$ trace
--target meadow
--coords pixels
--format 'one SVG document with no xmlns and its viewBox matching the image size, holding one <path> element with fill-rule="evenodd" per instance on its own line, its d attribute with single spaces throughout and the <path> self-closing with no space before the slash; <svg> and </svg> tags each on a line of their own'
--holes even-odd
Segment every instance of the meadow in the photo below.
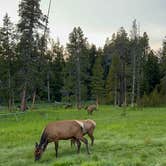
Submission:
<svg viewBox="0 0 166 166">
<path fill-rule="evenodd" d="M 88 116 L 86 110 L 66 109 L 53 106 L 55 105 L 40 104 L 32 111 L 28 111 L 24 114 L 17 115 L 17 117 L 13 116 L 0 116 L 0 166 L 166 166 L 166 108 L 150 108 L 138 109 L 126 108 L 125 113 L 123 109 L 109 106 L 100 106 L 99 111 L 94 112 L 93 116 Z M 39 142 L 42 130 L 47 123 L 51 121 L 63 120 L 64 119 L 91 119 L 95 120 L 97 124 L 94 135 L 95 137 L 95 142 L 93 147 L 90 146 L 91 155 L 88 155 L 84 145 L 81 146 L 81 152 L 78 156 L 76 152 L 76 147 L 71 147 L 69 141 L 60 141 L 59 152 L 59 156 L 56 160 L 55 155 L 54 144 L 49 144 L 40 161 L 35 163 L 34 160 L 34 146 L 36 141 Z M 2 108 L 0 114 L 6 113 Z"/>
</svg>

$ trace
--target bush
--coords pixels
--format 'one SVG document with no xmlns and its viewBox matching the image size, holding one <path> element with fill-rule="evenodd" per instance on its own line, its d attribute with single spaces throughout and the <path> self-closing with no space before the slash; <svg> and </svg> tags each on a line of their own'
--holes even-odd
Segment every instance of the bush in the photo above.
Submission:
<svg viewBox="0 0 166 166">
<path fill-rule="evenodd" d="M 144 94 L 140 102 L 140 104 L 144 107 L 150 106 L 155 107 L 160 106 L 166 104 L 166 99 L 165 101 L 166 97 L 166 96 L 161 95 L 156 88 L 149 96 L 146 94 Z"/>
</svg>

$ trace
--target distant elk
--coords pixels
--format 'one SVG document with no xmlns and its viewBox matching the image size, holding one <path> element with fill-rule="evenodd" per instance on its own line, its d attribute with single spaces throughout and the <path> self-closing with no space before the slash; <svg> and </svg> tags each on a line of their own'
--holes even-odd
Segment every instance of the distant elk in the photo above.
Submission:
<svg viewBox="0 0 166 166">
<path fill-rule="evenodd" d="M 65 105 L 64 109 L 65 107 L 65 109 L 72 108 L 72 104 L 66 104 L 68 105 Z"/>
<path fill-rule="evenodd" d="M 88 114 L 92 115 L 93 111 L 96 110 L 97 110 L 97 105 L 95 104 L 94 104 L 87 106 L 85 109 L 87 110 Z"/>
<path fill-rule="evenodd" d="M 19 104 L 17 107 L 17 110 L 21 110 L 21 106 Z M 30 108 L 27 106 L 26 105 L 25 110 L 28 110 Z"/>
<path fill-rule="evenodd" d="M 81 120 L 77 121 L 83 126 L 83 135 L 84 135 L 88 134 L 89 138 L 90 136 L 91 142 L 92 147 L 94 143 L 94 135 L 93 135 L 95 127 L 96 127 L 96 122 L 90 119 L 86 120 Z M 76 142 L 75 138 L 74 140 L 73 138 L 71 141 L 71 147 L 73 143 L 74 145 Z"/>
<path fill-rule="evenodd" d="M 42 134 L 39 145 L 37 142 L 35 145 L 35 152 L 34 150 L 35 161 L 39 160 L 40 159 L 48 144 L 49 143 L 54 142 L 55 144 L 56 157 L 58 157 L 58 144 L 59 140 L 65 140 L 72 139 L 76 140 L 77 146 L 78 147 L 77 152 L 78 154 L 80 151 L 80 147 L 81 145 L 80 141 L 84 143 L 86 146 L 87 153 L 90 154 L 88 146 L 88 141 L 87 139 L 83 137 L 83 133 L 84 129 L 82 123 L 76 120 L 66 120 L 62 121 L 54 122 L 48 124 L 45 128 Z"/>
</svg>

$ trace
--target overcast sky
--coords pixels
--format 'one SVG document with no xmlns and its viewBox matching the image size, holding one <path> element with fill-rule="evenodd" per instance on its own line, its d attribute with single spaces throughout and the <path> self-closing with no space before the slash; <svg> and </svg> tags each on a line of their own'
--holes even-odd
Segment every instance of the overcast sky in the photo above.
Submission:
<svg viewBox="0 0 166 166">
<path fill-rule="evenodd" d="M 132 22 L 135 18 L 140 24 L 142 34 L 145 30 L 148 33 L 150 40 L 151 47 L 156 50 L 161 47 L 162 41 L 166 35 L 166 0 L 52 0 L 52 3 L 50 16 L 49 25 L 51 32 L 51 37 L 55 38 L 59 37 L 60 41 L 64 44 L 68 41 L 68 36 L 75 26 L 80 26 L 83 30 L 85 35 L 90 43 L 94 43 L 98 46 L 103 46 L 105 42 L 106 37 L 111 37 L 114 32 L 116 32 L 122 25 L 129 33 L 132 25 Z M 0 25 L 2 25 L 2 18 L 7 11 L 9 15 L 14 23 L 16 23 L 18 19 L 18 4 L 20 0 L 0 0 Z M 45 14 L 48 7 L 49 0 L 41 0 L 41 8 Z"/>
</svg>

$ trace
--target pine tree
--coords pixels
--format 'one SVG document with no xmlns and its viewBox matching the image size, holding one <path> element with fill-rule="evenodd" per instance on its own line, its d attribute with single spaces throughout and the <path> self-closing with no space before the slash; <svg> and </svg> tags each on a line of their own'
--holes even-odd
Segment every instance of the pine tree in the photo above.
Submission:
<svg viewBox="0 0 166 166">
<path fill-rule="evenodd" d="M 147 60 L 144 67 L 144 93 L 148 94 L 149 95 L 160 82 L 160 73 L 158 60 L 157 56 L 152 52 L 154 51 L 151 51 L 148 56 Z"/>
<path fill-rule="evenodd" d="M 93 99 L 98 100 L 100 101 L 98 102 L 103 102 L 104 94 L 105 96 L 104 86 L 104 82 L 103 75 L 104 71 L 102 65 L 102 52 L 103 51 L 99 50 L 96 57 L 95 63 L 93 67 L 93 75 L 91 79 L 92 79 L 91 83 L 91 87 L 92 95 Z"/>
<path fill-rule="evenodd" d="M 86 46 L 87 46 L 86 39 L 84 36 L 82 29 L 79 27 L 73 29 L 72 33 L 70 33 L 69 38 L 69 42 L 67 45 L 67 49 L 69 54 L 68 63 L 70 67 L 68 68 L 69 70 L 69 75 L 67 76 L 71 77 L 70 80 L 75 82 L 71 83 L 75 86 L 71 89 L 75 89 L 75 92 L 71 92 L 76 96 L 77 109 L 78 108 L 81 106 L 81 98 L 82 94 L 84 87 L 83 82 L 84 84 L 85 75 L 84 71 L 85 71 L 88 65 L 85 60 L 88 58 L 86 58 L 86 54 L 85 52 L 87 51 Z"/>
<path fill-rule="evenodd" d="M 164 40 L 163 41 L 162 51 L 161 55 L 162 53 L 161 57 L 160 66 L 161 80 L 161 90 L 162 96 L 163 94 L 166 98 L 166 36 Z"/>
<path fill-rule="evenodd" d="M 115 42 L 115 47 L 116 53 L 119 57 L 120 61 L 120 72 L 118 76 L 119 82 L 118 80 L 119 84 L 119 106 L 126 105 L 127 103 L 127 87 L 126 82 L 127 84 L 126 79 L 126 67 L 129 54 L 128 55 L 129 45 L 129 40 L 126 32 L 124 28 L 122 27 L 121 27 L 117 34 L 117 36 Z"/>
<path fill-rule="evenodd" d="M 14 74 L 15 72 L 13 66 L 14 62 L 16 58 L 15 48 L 16 46 L 16 36 L 14 27 L 10 20 L 10 18 L 7 13 L 4 17 L 3 22 L 3 27 L 2 27 L 0 32 L 1 34 L 1 46 L 2 48 L 1 53 L 2 63 L 0 64 L 4 63 L 3 67 L 1 71 L 1 76 L 4 76 L 4 88 L 5 88 L 7 92 L 8 104 L 9 111 L 11 111 L 13 108 L 13 103 L 12 101 L 14 97 L 14 83 L 13 78 L 14 80 Z M 7 84 L 7 88 L 6 86 Z"/>
<path fill-rule="evenodd" d="M 59 41 L 55 42 L 57 43 L 53 42 L 52 46 L 52 50 L 51 52 L 52 56 L 51 71 L 52 75 L 51 73 L 51 83 L 50 88 L 51 86 L 52 95 L 54 100 L 60 102 L 62 99 L 62 88 L 64 84 L 63 81 L 64 83 L 64 63 L 65 65 L 64 56 L 64 50 L 62 46 L 61 46 Z"/>
<path fill-rule="evenodd" d="M 120 61 L 119 56 L 115 54 L 116 55 L 112 55 L 112 61 L 109 72 L 106 82 L 107 98 L 107 99 L 109 103 L 112 102 L 115 106 L 118 105 L 118 97 L 119 89 L 118 84 L 119 86 L 118 78 L 120 71 Z"/>
<path fill-rule="evenodd" d="M 87 79 L 85 83 L 85 84 L 87 87 L 87 100 L 91 100 L 92 98 L 92 92 L 91 85 L 92 79 L 91 79 L 93 75 L 93 69 L 95 62 L 97 54 L 97 49 L 95 45 L 92 45 L 89 49 L 89 61 L 88 59 L 89 63 L 89 64 L 87 72 Z"/>
<path fill-rule="evenodd" d="M 161 58 L 161 73 L 162 77 L 166 75 L 166 37 L 163 41 L 162 51 L 161 55 L 162 53 Z"/>
<path fill-rule="evenodd" d="M 144 70 L 145 65 L 148 60 L 148 54 L 150 53 L 149 38 L 146 32 L 144 32 L 142 37 L 140 37 L 139 45 L 141 53 L 140 64 L 141 68 L 140 66 L 140 97 L 142 97 L 143 96 L 145 92 L 144 91 L 144 81 L 146 78 Z"/>
<path fill-rule="evenodd" d="M 21 69 L 20 73 L 21 73 L 22 80 L 23 84 L 22 89 L 21 110 L 24 111 L 26 110 L 26 103 L 27 89 L 29 85 L 29 84 L 33 78 L 33 71 L 35 64 L 35 60 L 36 58 L 34 52 L 34 48 L 35 40 L 34 36 L 38 29 L 41 28 L 42 28 L 42 19 L 43 17 L 42 12 L 40 9 L 40 0 L 22 0 L 19 5 L 19 12 L 20 20 L 18 25 L 18 29 L 20 34 L 20 40 L 19 47 L 20 55 Z"/>
</svg>

